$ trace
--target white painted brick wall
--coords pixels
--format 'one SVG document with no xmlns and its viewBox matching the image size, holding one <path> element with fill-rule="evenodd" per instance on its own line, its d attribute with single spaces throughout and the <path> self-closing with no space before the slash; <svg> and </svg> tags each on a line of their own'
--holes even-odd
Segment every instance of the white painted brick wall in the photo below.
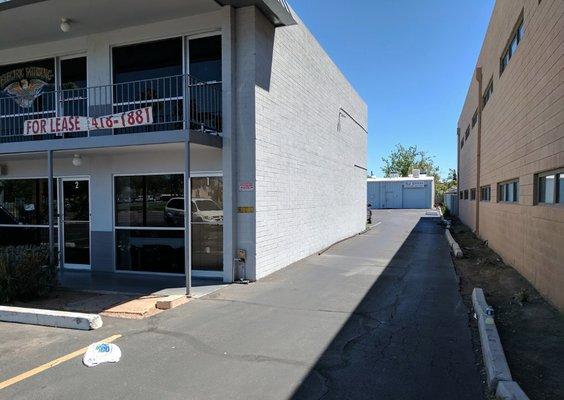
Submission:
<svg viewBox="0 0 564 400">
<path fill-rule="evenodd" d="M 366 167 L 367 133 L 350 118 L 341 118 L 341 131 L 337 129 L 341 107 L 351 114 L 360 125 L 367 127 L 367 106 L 300 20 L 297 26 L 274 29 L 261 13 L 256 11 L 256 61 L 256 133 L 256 279 L 260 278 L 363 230 L 366 222 L 366 170 L 357 167 Z"/>
</svg>

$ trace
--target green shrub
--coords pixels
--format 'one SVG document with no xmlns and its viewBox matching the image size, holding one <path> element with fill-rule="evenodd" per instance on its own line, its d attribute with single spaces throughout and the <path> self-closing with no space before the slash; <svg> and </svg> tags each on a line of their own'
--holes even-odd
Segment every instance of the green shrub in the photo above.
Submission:
<svg viewBox="0 0 564 400">
<path fill-rule="evenodd" d="M 30 300 L 47 295 L 57 285 L 57 266 L 49 266 L 49 251 L 47 246 L 9 246 L 11 247 L 0 247 L 0 302 L 4 303 L 16 300 Z"/>
</svg>

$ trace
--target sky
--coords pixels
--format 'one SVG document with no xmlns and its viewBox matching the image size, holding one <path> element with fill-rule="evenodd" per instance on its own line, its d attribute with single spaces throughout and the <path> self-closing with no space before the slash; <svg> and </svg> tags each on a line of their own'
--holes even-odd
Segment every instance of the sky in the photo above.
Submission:
<svg viewBox="0 0 564 400">
<path fill-rule="evenodd" d="M 456 133 L 457 124 L 493 8 L 495 0 L 348 0 L 290 0 L 291 5 L 367 104 L 369 113 L 368 168 L 376 176 L 382 176 L 382 158 L 390 154 L 396 144 L 413 145 L 433 156 L 442 176 L 446 177 L 450 168 L 456 169 L 457 146 Z"/>
</svg>

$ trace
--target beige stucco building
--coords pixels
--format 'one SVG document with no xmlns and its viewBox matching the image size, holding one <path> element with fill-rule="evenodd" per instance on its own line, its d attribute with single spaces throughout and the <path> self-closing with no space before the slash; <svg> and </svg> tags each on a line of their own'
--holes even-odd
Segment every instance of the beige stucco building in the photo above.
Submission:
<svg viewBox="0 0 564 400">
<path fill-rule="evenodd" d="M 563 311 L 564 308 L 564 0 L 497 0 L 458 123 L 459 212 L 461 220 L 470 227 L 510 264 L 531 282 L 545 297 Z"/>
</svg>

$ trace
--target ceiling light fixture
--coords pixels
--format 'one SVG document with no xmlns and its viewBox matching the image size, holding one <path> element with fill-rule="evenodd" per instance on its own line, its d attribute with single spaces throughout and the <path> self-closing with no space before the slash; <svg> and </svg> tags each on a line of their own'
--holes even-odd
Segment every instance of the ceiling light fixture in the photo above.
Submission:
<svg viewBox="0 0 564 400">
<path fill-rule="evenodd" d="M 71 29 L 71 27 L 70 20 L 66 18 L 61 18 L 61 22 L 60 27 L 61 31 L 66 33 L 70 31 Z"/>
<path fill-rule="evenodd" d="M 72 162 L 75 167 L 79 167 L 81 166 L 83 161 L 82 157 L 78 154 L 75 154 L 73 158 Z"/>
</svg>

